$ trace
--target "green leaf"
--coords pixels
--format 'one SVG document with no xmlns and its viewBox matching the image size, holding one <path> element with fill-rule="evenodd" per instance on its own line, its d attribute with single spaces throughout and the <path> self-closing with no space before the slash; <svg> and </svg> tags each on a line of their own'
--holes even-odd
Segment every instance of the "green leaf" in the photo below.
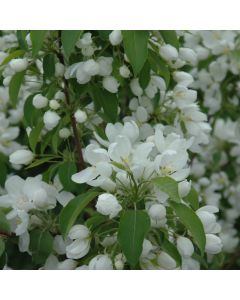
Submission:
<svg viewBox="0 0 240 300">
<path fill-rule="evenodd" d="M 179 43 L 178 38 L 176 34 L 176 31 L 170 30 L 160 30 L 161 36 L 162 36 L 165 43 L 168 44 L 169 44 L 178 49 L 179 49 Z"/>
<path fill-rule="evenodd" d="M 7 168 L 6 164 L 2 161 L 0 159 L 0 171 L 1 169 L 0 174 L 0 185 L 3 186 L 4 186 L 6 180 L 7 174 Z"/>
<path fill-rule="evenodd" d="M 54 76 L 55 74 L 55 55 L 52 53 L 48 53 L 50 54 L 45 55 L 43 59 L 43 67 L 44 75 L 48 78 L 50 78 Z"/>
<path fill-rule="evenodd" d="M 39 140 L 39 137 L 43 128 L 44 124 L 43 121 L 39 122 L 31 131 L 29 137 L 29 143 L 31 148 L 34 153 L 35 151 L 35 149 L 37 144 Z"/>
<path fill-rule="evenodd" d="M 28 51 L 28 46 L 26 41 L 26 37 L 28 32 L 25 30 L 17 30 L 17 33 L 16 33 L 18 41 L 20 48 L 26 51 L 27 49 Z"/>
<path fill-rule="evenodd" d="M 43 231 L 39 229 L 36 229 L 31 231 L 30 236 L 30 242 L 29 249 L 31 250 L 33 259 L 37 264 L 43 264 L 51 253 L 53 249 L 53 238 L 51 234 L 47 231 Z"/>
<path fill-rule="evenodd" d="M 14 75 L 11 80 L 9 86 L 9 95 L 11 102 L 12 103 L 14 107 L 16 107 L 18 96 L 21 86 L 21 85 L 23 82 L 24 77 L 25 73 L 25 71 L 21 72 L 19 72 Z"/>
<path fill-rule="evenodd" d="M 202 223 L 196 214 L 192 209 L 185 205 L 181 203 L 178 203 L 171 201 L 171 206 L 175 212 L 177 217 L 178 217 L 182 224 L 189 230 L 192 235 L 192 236 L 199 248 L 202 254 L 203 254 L 205 249 L 206 239 L 203 226 Z"/>
<path fill-rule="evenodd" d="M 32 30 L 30 33 L 30 35 L 32 43 L 32 54 L 33 56 L 37 56 L 39 51 L 42 49 L 43 44 L 45 36 L 47 32 L 46 30 Z"/>
<path fill-rule="evenodd" d="M 45 163 L 55 158 L 53 157 L 55 156 L 50 156 L 52 157 L 43 157 L 45 158 L 38 159 L 33 162 L 28 166 L 25 168 L 26 170 L 32 168 L 33 168 L 40 165 Z"/>
<path fill-rule="evenodd" d="M 119 242 L 126 257 L 128 262 L 130 263 L 131 267 L 135 267 L 137 265 L 140 256 L 142 252 L 142 247 L 144 238 L 146 234 L 150 228 L 150 221 L 149 217 L 145 211 L 135 210 L 130 210 L 123 212 L 123 213 L 120 219 L 118 238 Z"/>
<path fill-rule="evenodd" d="M 62 210 L 59 217 L 59 223 L 60 229 L 63 235 L 66 237 L 69 231 L 74 224 L 77 218 L 84 209 L 99 193 L 100 192 L 91 191 L 80 195 L 71 200 Z"/>
<path fill-rule="evenodd" d="M 153 179 L 152 181 L 155 185 L 159 187 L 161 191 L 166 193 L 169 195 L 170 199 L 176 202 L 180 202 L 181 200 L 178 193 L 178 184 L 175 180 L 170 177 L 166 177 L 158 177 Z"/>
<path fill-rule="evenodd" d="M 102 89 L 96 85 L 92 88 L 93 101 L 94 99 L 95 106 L 99 106 L 103 108 L 104 113 L 105 121 L 115 123 L 117 119 L 118 113 L 118 99 L 116 95 L 117 94 L 114 94 Z"/>
<path fill-rule="evenodd" d="M 25 51 L 21 50 L 15 50 L 17 51 L 12 52 L 5 58 L 1 64 L 1 66 L 2 66 L 8 63 L 13 59 L 16 58 L 23 57 L 25 53 Z"/>
<path fill-rule="evenodd" d="M 68 56 L 73 52 L 75 45 L 83 31 L 81 30 L 63 30 L 61 34 L 62 45 L 65 53 Z"/>
<path fill-rule="evenodd" d="M 11 233 L 10 225 L 9 224 L 4 213 L 0 210 L 0 233 L 3 234 L 7 234 L 7 235 Z"/>
<path fill-rule="evenodd" d="M 33 127 L 33 126 L 37 125 L 39 116 L 41 115 L 41 110 L 35 108 L 32 103 L 33 98 L 35 94 L 31 95 L 30 95 L 25 102 L 24 107 L 24 120 L 27 126 Z"/>
<path fill-rule="evenodd" d="M 71 180 L 71 176 L 76 173 L 78 172 L 77 169 L 76 164 L 73 162 L 64 162 L 59 168 L 58 173 L 60 181 L 62 184 L 65 190 L 74 192 L 77 188 L 80 185 L 75 183 Z"/>
<path fill-rule="evenodd" d="M 168 87 L 170 80 L 170 74 L 168 66 L 166 62 L 157 54 L 152 50 L 149 49 L 149 53 L 148 60 L 153 71 L 159 75 L 159 76 L 163 77 L 166 83 L 167 88 Z"/>
<path fill-rule="evenodd" d="M 197 210 L 199 207 L 198 194 L 196 190 L 192 187 L 189 193 L 186 197 L 183 198 L 184 201 L 190 203 L 190 204 L 194 210 Z"/>
<path fill-rule="evenodd" d="M 5 244 L 4 240 L 0 237 L 0 257 L 1 257 L 5 250 Z"/>
<path fill-rule="evenodd" d="M 150 73 L 151 69 L 150 65 L 148 61 L 146 61 L 139 75 L 139 82 L 142 88 L 144 89 L 148 86 L 150 79 Z"/>
<path fill-rule="evenodd" d="M 126 31 L 122 31 L 124 47 L 125 52 L 133 68 L 135 75 L 136 75 L 140 72 L 144 65 L 147 59 L 148 55 L 148 43 L 149 33 L 148 31 L 138 30 L 128 30 Z"/>
<path fill-rule="evenodd" d="M 176 261 L 177 265 L 177 266 L 181 266 L 182 262 L 182 260 L 181 256 L 178 251 L 176 246 L 171 242 L 168 239 L 166 235 L 165 235 L 161 232 L 162 237 L 162 241 L 160 245 L 163 250 L 164 251 L 168 254 Z"/>
</svg>

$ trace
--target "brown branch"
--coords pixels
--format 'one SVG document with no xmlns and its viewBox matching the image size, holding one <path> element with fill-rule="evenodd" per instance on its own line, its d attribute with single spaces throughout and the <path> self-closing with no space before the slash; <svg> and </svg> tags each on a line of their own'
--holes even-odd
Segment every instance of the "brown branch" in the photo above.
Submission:
<svg viewBox="0 0 240 300">
<path fill-rule="evenodd" d="M 77 166 L 79 171 L 83 169 L 84 169 L 84 163 L 81 144 L 79 131 L 78 130 L 76 120 L 74 116 L 73 112 L 71 109 L 71 102 L 69 92 L 69 87 L 67 79 L 63 76 L 64 87 L 63 91 L 65 95 L 65 98 L 66 104 L 70 110 L 70 114 L 71 124 L 73 131 L 74 141 L 76 149 L 76 153 Z M 61 39 L 61 31 L 58 31 L 59 45 L 59 50 L 57 53 L 58 58 L 61 63 L 65 66 L 65 62 L 64 57 L 61 51 L 62 46 Z"/>
</svg>

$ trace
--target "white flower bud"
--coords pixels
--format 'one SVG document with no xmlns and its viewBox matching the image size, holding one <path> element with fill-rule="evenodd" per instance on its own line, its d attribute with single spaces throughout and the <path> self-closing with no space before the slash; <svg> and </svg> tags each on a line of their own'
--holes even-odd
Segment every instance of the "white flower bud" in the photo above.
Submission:
<svg viewBox="0 0 240 300">
<path fill-rule="evenodd" d="M 43 118 L 44 124 L 47 130 L 51 130 L 57 126 L 60 120 L 60 116 L 55 112 L 51 111 L 47 111 L 46 113 L 45 111 Z"/>
<path fill-rule="evenodd" d="M 137 96 L 141 96 L 143 93 L 143 91 L 139 83 L 139 81 L 136 77 L 135 79 L 131 80 L 130 85 L 131 90 L 134 95 Z"/>
<path fill-rule="evenodd" d="M 40 94 L 38 94 L 34 96 L 33 99 L 33 106 L 38 109 L 40 109 L 46 107 L 48 103 L 48 99 Z"/>
<path fill-rule="evenodd" d="M 130 72 L 129 68 L 125 65 L 124 65 L 120 67 L 119 70 L 120 75 L 124 78 L 128 78 L 130 76 Z"/>
<path fill-rule="evenodd" d="M 77 122 L 79 123 L 83 123 L 87 120 L 87 116 L 86 112 L 79 109 L 74 113 L 74 116 Z"/>
<path fill-rule="evenodd" d="M 116 93 L 118 92 L 118 88 L 119 84 L 117 80 L 112 76 L 106 76 L 108 77 L 104 77 L 103 82 L 103 87 L 108 91 L 112 93 Z"/>
<path fill-rule="evenodd" d="M 75 259 L 79 259 L 83 257 L 89 252 L 90 248 L 90 239 L 75 239 L 71 244 L 66 247 L 66 256 L 69 258 Z"/>
<path fill-rule="evenodd" d="M 192 256 L 194 252 L 194 248 L 192 243 L 191 240 L 185 237 L 180 236 L 180 237 L 177 238 L 177 248 L 182 257 L 190 257 Z"/>
<path fill-rule="evenodd" d="M 109 76 L 112 72 L 112 68 L 113 58 L 111 57 L 104 57 L 102 56 L 97 59 L 97 62 L 99 66 L 99 73 L 97 73 L 101 76 Z"/>
<path fill-rule="evenodd" d="M 179 58 L 183 60 L 187 63 L 193 66 L 195 66 L 197 63 L 197 55 L 192 49 L 188 48 L 180 48 L 179 51 Z"/>
<path fill-rule="evenodd" d="M 83 47 L 81 50 L 81 51 L 83 55 L 83 56 L 87 56 L 88 57 L 93 55 L 94 53 L 94 49 L 90 44 L 89 46 Z"/>
<path fill-rule="evenodd" d="M 90 60 L 85 61 L 83 67 L 84 72 L 88 75 L 91 76 L 97 75 L 99 71 L 99 64 L 92 59 L 88 59 Z"/>
<path fill-rule="evenodd" d="M 138 121 L 143 123 L 147 121 L 148 117 L 148 114 L 145 108 L 141 106 L 139 106 L 136 111 L 136 116 Z"/>
<path fill-rule="evenodd" d="M 50 99 L 49 106 L 50 108 L 54 110 L 57 110 L 60 106 L 59 102 L 57 100 L 53 99 L 51 101 Z"/>
<path fill-rule="evenodd" d="M 199 218 L 201 221 L 203 225 L 205 233 L 213 233 L 211 232 L 215 229 L 216 223 L 216 216 L 214 214 L 207 211 L 197 211 L 196 213 Z"/>
<path fill-rule="evenodd" d="M 183 181 L 178 183 L 178 192 L 180 197 L 182 198 L 188 195 L 190 191 L 191 187 L 191 181 L 189 182 L 186 180 Z"/>
<path fill-rule="evenodd" d="M 165 269 L 172 270 L 170 269 L 175 269 L 176 267 L 176 262 L 171 256 L 166 253 L 167 252 L 162 251 L 158 256 L 157 259 L 158 263 L 160 266 L 161 267 Z"/>
<path fill-rule="evenodd" d="M 206 242 L 205 251 L 210 254 L 216 254 L 220 252 L 221 252 L 222 248 L 222 243 L 221 239 L 217 236 L 213 234 L 206 234 Z"/>
<path fill-rule="evenodd" d="M 31 163 L 34 157 L 34 153 L 29 150 L 27 150 L 21 149 L 23 150 L 18 150 L 14 152 L 10 155 L 9 160 L 12 164 L 22 164 L 27 165 Z"/>
<path fill-rule="evenodd" d="M 104 215 L 109 215 L 110 218 L 113 218 L 118 215 L 118 214 L 122 209 L 121 205 L 118 202 L 116 198 L 116 197 L 111 194 L 107 193 L 104 193 L 99 196 L 97 201 L 96 208 L 98 212 Z"/>
<path fill-rule="evenodd" d="M 87 74 L 84 70 L 84 62 L 80 62 L 82 63 L 79 63 L 76 71 L 76 77 L 79 84 L 85 84 L 91 80 L 91 76 Z"/>
<path fill-rule="evenodd" d="M 67 139 L 70 135 L 71 137 L 71 131 L 67 128 L 65 127 L 59 130 L 59 137 L 65 139 Z"/>
<path fill-rule="evenodd" d="M 173 73 L 173 77 L 176 82 L 182 85 L 187 87 L 194 81 L 192 75 L 186 72 L 180 71 L 176 71 Z"/>
<path fill-rule="evenodd" d="M 86 239 L 90 237 L 90 232 L 88 228 L 86 226 L 82 225 L 78 224 L 80 225 L 74 225 L 70 230 L 68 234 L 68 237 L 73 240 L 76 239 Z"/>
<path fill-rule="evenodd" d="M 120 30 L 115 30 L 111 32 L 109 36 L 109 40 L 112 45 L 114 46 L 119 45 L 122 41 L 122 35 Z"/>
<path fill-rule="evenodd" d="M 54 98 L 55 99 L 64 101 L 65 99 L 65 94 L 61 91 L 59 91 L 55 93 Z"/>
<path fill-rule="evenodd" d="M 153 204 L 148 211 L 149 216 L 153 219 L 158 220 L 162 219 L 166 217 L 166 208 L 161 204 Z"/>
<path fill-rule="evenodd" d="M 109 256 L 107 255 L 102 255 L 100 254 L 93 258 L 89 263 L 89 269 L 92 270 L 112 270 L 113 268 L 112 262 Z"/>
<path fill-rule="evenodd" d="M 55 65 L 55 76 L 58 77 L 62 77 L 64 75 L 65 69 L 64 65 L 61 63 L 57 62 Z"/>
<path fill-rule="evenodd" d="M 168 61 L 177 60 L 178 56 L 178 52 L 176 48 L 169 44 L 167 44 L 162 46 L 161 46 L 160 50 L 160 54 L 162 58 Z"/>
<path fill-rule="evenodd" d="M 12 59 L 9 64 L 12 70 L 14 70 L 16 72 L 20 72 L 26 70 L 27 66 L 28 66 L 28 62 L 26 58 L 15 58 L 17 59 Z"/>
</svg>

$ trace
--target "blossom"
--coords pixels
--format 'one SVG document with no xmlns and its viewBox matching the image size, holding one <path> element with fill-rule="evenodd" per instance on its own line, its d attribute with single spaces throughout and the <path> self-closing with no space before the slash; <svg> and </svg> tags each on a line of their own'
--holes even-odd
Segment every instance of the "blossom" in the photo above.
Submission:
<svg viewBox="0 0 240 300">
<path fill-rule="evenodd" d="M 47 97 L 40 95 L 42 94 L 38 94 L 34 96 L 33 99 L 33 105 L 35 108 L 40 109 L 46 107 L 48 103 L 48 101 Z"/>
<path fill-rule="evenodd" d="M 44 124 L 47 130 L 51 130 L 57 126 L 60 120 L 60 116 L 55 112 L 48 110 L 50 111 L 45 112 L 43 118 Z"/>
<path fill-rule="evenodd" d="M 108 77 L 104 77 L 103 82 L 103 87 L 108 91 L 111 93 L 117 93 L 119 84 L 116 79 L 112 76 L 106 76 Z"/>
<path fill-rule="evenodd" d="M 21 149 L 23 150 L 18 150 L 12 153 L 9 158 L 9 161 L 14 164 L 22 164 L 27 165 L 31 163 L 34 157 L 33 151 L 27 150 Z"/>
<path fill-rule="evenodd" d="M 190 257 L 192 256 L 194 252 L 194 248 L 192 243 L 190 239 L 189 239 L 185 237 L 181 236 L 177 238 L 177 248 L 180 254 L 184 257 Z"/>
<path fill-rule="evenodd" d="M 98 212 L 104 215 L 108 215 L 111 218 L 113 218 L 117 216 L 118 214 L 122 209 L 121 205 L 118 202 L 115 196 L 111 195 L 113 194 L 104 193 L 99 196 L 97 201 L 96 208 Z"/>
<path fill-rule="evenodd" d="M 20 72 L 24 71 L 27 67 L 28 66 L 28 62 L 26 58 L 15 58 L 17 59 L 12 59 L 9 64 L 12 69 L 16 72 Z"/>
<path fill-rule="evenodd" d="M 100 254 L 95 257 L 89 262 L 89 269 L 92 270 L 111 270 L 113 269 L 113 265 L 111 260 L 109 256 L 107 255 Z"/>
<path fill-rule="evenodd" d="M 109 36 L 109 40 L 112 45 L 114 46 L 119 45 L 122 41 L 122 35 L 120 30 L 115 30 L 111 32 Z"/>
</svg>

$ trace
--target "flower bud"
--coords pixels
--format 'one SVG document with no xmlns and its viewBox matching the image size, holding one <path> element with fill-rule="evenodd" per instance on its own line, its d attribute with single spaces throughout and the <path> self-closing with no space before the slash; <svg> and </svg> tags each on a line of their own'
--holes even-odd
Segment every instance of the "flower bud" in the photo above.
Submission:
<svg viewBox="0 0 240 300">
<path fill-rule="evenodd" d="M 97 60 L 97 62 L 99 66 L 99 73 L 97 73 L 101 76 L 109 76 L 112 72 L 112 68 L 113 58 L 111 57 L 106 57 L 100 56 Z"/>
<path fill-rule="evenodd" d="M 62 77 L 64 75 L 65 69 L 64 65 L 61 63 L 57 62 L 55 65 L 55 76 L 58 77 Z"/>
<path fill-rule="evenodd" d="M 71 131 L 67 128 L 65 127 L 59 130 L 59 137 L 65 139 L 67 139 L 70 135 L 71 137 Z"/>
<path fill-rule="evenodd" d="M 191 240 L 185 237 L 180 236 L 180 237 L 177 238 L 177 248 L 182 257 L 190 257 L 192 256 L 194 252 L 194 248 L 192 243 Z"/>
<path fill-rule="evenodd" d="M 178 58 L 178 54 L 177 49 L 169 44 L 165 44 L 167 45 L 163 45 L 160 49 L 160 54 L 162 58 L 168 61 L 176 60 Z"/>
<path fill-rule="evenodd" d="M 108 77 L 104 77 L 103 82 L 103 87 L 108 91 L 111 93 L 116 93 L 118 92 L 118 88 L 119 84 L 117 80 L 112 76 L 106 76 Z"/>
<path fill-rule="evenodd" d="M 112 270 L 113 268 L 112 262 L 109 256 L 107 255 L 102 255 L 100 254 L 93 258 L 89 263 L 89 269 L 92 270 Z"/>
<path fill-rule="evenodd" d="M 178 183 L 178 192 L 180 197 L 182 198 L 188 195 L 190 191 L 191 187 L 191 182 L 189 182 L 186 180 L 183 181 Z"/>
<path fill-rule="evenodd" d="M 18 150 L 14 152 L 10 155 L 9 160 L 12 164 L 22 164 L 27 165 L 31 163 L 34 157 L 34 155 L 32 151 L 21 149 L 23 150 Z"/>
<path fill-rule="evenodd" d="M 172 270 L 170 269 L 175 269 L 176 267 L 176 262 L 171 256 L 166 253 L 167 252 L 162 251 L 158 256 L 157 259 L 158 263 L 160 266 L 161 267 L 165 269 Z"/>
<path fill-rule="evenodd" d="M 130 76 L 130 72 L 129 68 L 125 65 L 124 65 L 120 67 L 119 70 L 120 75 L 124 78 L 128 78 Z"/>
<path fill-rule="evenodd" d="M 217 236 L 213 234 L 206 234 L 206 242 L 205 251 L 210 254 L 216 254 L 220 252 L 221 252 L 222 248 L 222 243 L 221 239 Z"/>
<path fill-rule="evenodd" d="M 88 228 L 86 226 L 82 225 L 78 224 L 80 225 L 74 225 L 70 230 L 68 234 L 68 237 L 73 240 L 76 239 L 85 239 L 90 237 L 90 232 Z"/>
<path fill-rule="evenodd" d="M 119 45 L 122 41 L 122 35 L 120 30 L 115 30 L 111 32 L 109 36 L 109 40 L 112 45 L 114 46 Z"/>
<path fill-rule="evenodd" d="M 79 259 L 83 257 L 89 252 L 90 248 L 90 239 L 75 239 L 71 244 L 66 247 L 66 256 L 69 258 L 75 259 Z"/>
<path fill-rule="evenodd" d="M 99 71 L 99 64 L 92 59 L 88 59 L 90 60 L 85 61 L 83 67 L 84 72 L 88 75 L 91 76 L 97 75 Z"/>
<path fill-rule="evenodd" d="M 139 81 L 136 77 L 135 79 L 131 80 L 130 85 L 131 90 L 134 95 L 137 96 L 141 96 L 143 93 L 143 91 L 139 83 Z"/>
<path fill-rule="evenodd" d="M 79 123 L 83 123 L 87 120 L 87 116 L 86 112 L 79 109 L 74 113 L 74 116 L 77 122 Z"/>
<path fill-rule="evenodd" d="M 193 66 L 195 66 L 197 63 L 197 55 L 192 49 L 188 48 L 180 48 L 179 51 L 179 58 L 183 60 L 187 63 Z"/>
<path fill-rule="evenodd" d="M 55 112 L 48 110 L 50 111 L 45 112 L 43 118 L 44 124 L 47 130 L 51 130 L 57 126 L 60 120 L 60 116 Z"/>
<path fill-rule="evenodd" d="M 107 193 L 103 193 L 105 194 L 101 194 L 98 198 L 96 206 L 98 212 L 104 215 L 109 215 L 110 218 L 113 218 L 118 215 L 118 214 L 122 209 L 121 205 L 118 202 L 116 198 L 116 197 L 111 194 Z"/>
<path fill-rule="evenodd" d="M 148 114 L 145 108 L 141 106 L 139 106 L 136 111 L 136 116 L 138 121 L 143 123 L 147 121 L 148 117 Z"/>
<path fill-rule="evenodd" d="M 49 105 L 51 109 L 56 110 L 60 107 L 60 105 L 58 101 L 54 99 L 52 99 L 51 101 L 50 99 Z"/>
<path fill-rule="evenodd" d="M 162 219 L 166 217 L 166 208 L 161 204 L 153 204 L 150 208 L 148 212 L 149 216 L 153 219 L 158 220 Z"/>
<path fill-rule="evenodd" d="M 26 70 L 27 66 L 28 66 L 28 62 L 26 58 L 15 58 L 17 59 L 12 59 L 9 64 L 12 70 L 14 70 L 16 72 L 20 72 Z"/>
<path fill-rule="evenodd" d="M 48 103 L 48 99 L 40 94 L 38 94 L 34 96 L 33 99 L 33 106 L 38 109 L 40 109 L 46 107 Z"/>
<path fill-rule="evenodd" d="M 186 72 L 180 71 L 176 71 L 173 73 L 173 77 L 176 82 L 182 85 L 188 87 L 192 82 L 193 84 L 193 79 L 192 75 Z"/>
</svg>

